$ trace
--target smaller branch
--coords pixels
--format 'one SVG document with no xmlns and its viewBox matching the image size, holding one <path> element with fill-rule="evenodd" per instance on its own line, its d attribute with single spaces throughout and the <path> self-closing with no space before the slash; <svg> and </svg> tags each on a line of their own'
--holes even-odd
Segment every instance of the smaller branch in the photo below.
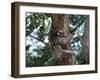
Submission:
<svg viewBox="0 0 100 80">
<path fill-rule="evenodd" d="M 49 44 L 44 42 L 44 41 L 34 36 L 31 35 L 29 36 L 43 43 L 48 46 Z"/>
<path fill-rule="evenodd" d="M 63 53 L 68 54 L 73 54 L 71 55 L 75 56 L 75 52 L 70 50 L 62 50 Z"/>
</svg>

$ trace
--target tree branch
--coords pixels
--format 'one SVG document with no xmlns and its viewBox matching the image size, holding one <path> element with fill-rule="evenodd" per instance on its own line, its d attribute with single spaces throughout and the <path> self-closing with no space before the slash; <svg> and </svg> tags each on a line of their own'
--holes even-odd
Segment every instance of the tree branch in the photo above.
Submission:
<svg viewBox="0 0 100 80">
<path fill-rule="evenodd" d="M 43 43 L 48 46 L 49 44 L 44 42 L 44 41 L 34 36 L 31 35 L 29 36 Z"/>
<path fill-rule="evenodd" d="M 75 52 L 70 50 L 63 50 L 61 51 L 65 54 L 73 54 L 71 55 L 75 56 Z"/>
</svg>

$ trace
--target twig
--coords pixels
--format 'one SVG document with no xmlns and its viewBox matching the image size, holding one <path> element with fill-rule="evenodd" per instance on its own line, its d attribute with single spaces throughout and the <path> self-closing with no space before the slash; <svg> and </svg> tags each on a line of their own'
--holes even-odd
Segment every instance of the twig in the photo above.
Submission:
<svg viewBox="0 0 100 80">
<path fill-rule="evenodd" d="M 29 36 L 43 43 L 48 46 L 49 44 L 44 42 L 44 41 L 34 36 L 31 35 Z"/>
</svg>

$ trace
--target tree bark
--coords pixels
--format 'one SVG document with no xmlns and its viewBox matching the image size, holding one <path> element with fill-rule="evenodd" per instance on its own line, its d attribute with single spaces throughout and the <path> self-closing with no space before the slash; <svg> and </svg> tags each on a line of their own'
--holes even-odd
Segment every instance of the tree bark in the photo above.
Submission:
<svg viewBox="0 0 100 80">
<path fill-rule="evenodd" d="M 67 15 L 61 14 L 52 14 L 52 26 L 51 26 L 49 39 L 51 44 L 54 56 L 56 60 L 56 65 L 60 65 L 71 64 L 73 63 L 72 56 L 71 52 L 72 53 L 73 53 L 70 45 L 70 41 L 72 34 L 71 36 L 71 32 L 70 34 L 68 27 L 69 29 L 68 25 L 69 27 L 69 20 Z"/>
<path fill-rule="evenodd" d="M 89 16 L 86 16 L 85 25 L 84 35 L 82 39 L 83 52 L 83 63 L 85 64 L 89 64 Z"/>
</svg>

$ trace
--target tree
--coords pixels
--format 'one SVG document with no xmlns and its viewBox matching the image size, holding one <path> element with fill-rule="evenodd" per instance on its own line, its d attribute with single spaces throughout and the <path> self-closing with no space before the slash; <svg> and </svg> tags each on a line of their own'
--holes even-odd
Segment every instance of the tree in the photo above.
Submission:
<svg viewBox="0 0 100 80">
<path fill-rule="evenodd" d="M 27 67 L 40 66 L 46 66 L 63 65 L 80 64 L 88 64 L 89 62 L 89 27 L 89 17 L 84 15 L 74 15 L 60 14 L 56 14 L 40 13 L 36 13 L 26 12 L 26 65 Z M 78 45 L 75 44 L 77 43 Z"/>
<path fill-rule="evenodd" d="M 60 14 L 52 14 L 52 24 L 50 32 L 50 36 L 48 37 L 50 37 L 50 41 L 52 48 L 54 56 L 55 57 L 57 62 L 55 63 L 59 65 L 68 64 L 72 64 L 73 62 L 72 56 L 74 56 L 72 54 L 73 52 L 71 48 L 70 41 L 72 35 L 71 34 L 69 31 L 69 20 L 68 15 Z"/>
</svg>

